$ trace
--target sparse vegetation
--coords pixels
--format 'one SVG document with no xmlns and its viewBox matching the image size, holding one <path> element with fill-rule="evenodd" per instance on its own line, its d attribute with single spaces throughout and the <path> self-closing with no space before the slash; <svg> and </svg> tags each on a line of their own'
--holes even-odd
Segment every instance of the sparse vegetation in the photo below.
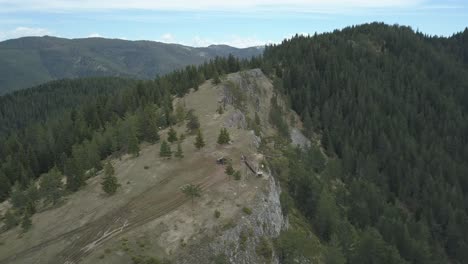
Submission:
<svg viewBox="0 0 468 264">
<path fill-rule="evenodd" d="M 213 260 L 213 264 L 228 264 L 230 263 L 226 255 L 223 253 L 224 254 L 219 254 L 214 257 Z"/>
<path fill-rule="evenodd" d="M 280 136 L 285 139 L 289 139 L 290 135 L 289 129 L 289 125 L 288 124 L 284 118 L 284 112 L 283 107 L 278 104 L 278 98 L 275 96 L 271 98 L 271 106 L 269 115 L 270 121 L 276 128 L 277 129 Z"/>
<path fill-rule="evenodd" d="M 236 227 L 236 224 L 233 219 L 228 220 L 223 226 L 222 229 L 224 230 L 228 230 L 233 228 Z"/>
<path fill-rule="evenodd" d="M 244 92 L 240 89 L 239 85 L 238 85 L 231 81 L 227 81 L 226 84 L 228 94 L 227 94 L 235 107 L 241 110 L 244 110 L 245 106 L 244 107 L 245 101 L 245 97 Z"/>
<path fill-rule="evenodd" d="M 260 239 L 260 241 L 257 246 L 256 249 L 257 254 L 263 257 L 266 261 L 270 261 L 272 257 L 273 252 L 273 248 L 271 243 L 268 239 L 267 237 L 263 236 Z"/>
</svg>

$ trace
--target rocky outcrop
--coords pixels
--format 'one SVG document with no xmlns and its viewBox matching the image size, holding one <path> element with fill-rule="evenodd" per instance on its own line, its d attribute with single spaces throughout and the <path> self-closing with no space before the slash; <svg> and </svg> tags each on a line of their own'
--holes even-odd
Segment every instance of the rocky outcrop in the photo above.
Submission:
<svg viewBox="0 0 468 264">
<path fill-rule="evenodd" d="M 273 177 L 269 176 L 264 176 L 268 184 L 265 185 L 265 189 L 258 192 L 258 194 L 252 204 L 250 215 L 246 214 L 233 222 L 231 226 L 221 228 L 215 237 L 208 237 L 198 244 L 187 250 L 185 254 L 177 259 L 176 263 L 184 264 L 199 263 L 223 263 L 243 264 L 260 263 L 279 263 L 278 259 L 274 251 L 272 240 L 280 235 L 280 232 L 287 227 L 288 223 L 282 212 L 280 202 L 280 187 Z"/>
</svg>

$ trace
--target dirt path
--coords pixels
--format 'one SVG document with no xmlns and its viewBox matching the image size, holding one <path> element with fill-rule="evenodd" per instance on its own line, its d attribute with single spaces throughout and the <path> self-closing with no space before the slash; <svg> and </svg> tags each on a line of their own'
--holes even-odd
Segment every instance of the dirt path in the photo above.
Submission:
<svg viewBox="0 0 468 264">
<path fill-rule="evenodd" d="M 110 212 L 96 220 L 80 227 L 52 238 L 7 258 L 0 260 L 0 264 L 9 263 L 29 256 L 57 242 L 65 240 L 72 242 L 66 248 L 61 251 L 51 263 L 69 264 L 76 263 L 89 254 L 98 247 L 110 239 L 116 236 L 143 225 L 168 213 L 178 208 L 188 200 L 178 189 L 178 183 L 173 182 L 173 177 L 169 176 L 161 180 L 158 185 L 150 188 L 121 207 L 115 210 Z M 227 180 L 223 175 L 223 168 L 219 167 L 214 169 L 210 175 L 201 179 L 196 179 L 187 183 L 199 184 L 203 190 Z"/>
</svg>

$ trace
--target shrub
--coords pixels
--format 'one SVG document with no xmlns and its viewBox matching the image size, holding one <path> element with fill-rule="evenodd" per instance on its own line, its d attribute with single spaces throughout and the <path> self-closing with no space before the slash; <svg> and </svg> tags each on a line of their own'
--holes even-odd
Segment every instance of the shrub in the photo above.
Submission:
<svg viewBox="0 0 468 264">
<path fill-rule="evenodd" d="M 257 254 L 261 256 L 266 260 L 268 261 L 271 260 L 273 250 L 271 244 L 267 238 L 263 236 L 264 237 L 261 237 L 260 241 L 256 248 L 256 250 Z"/>
<path fill-rule="evenodd" d="M 215 209 L 214 216 L 216 218 L 220 218 L 221 214 L 220 211 L 216 210 Z"/>
<path fill-rule="evenodd" d="M 246 248 L 247 238 L 248 240 L 247 232 L 244 230 L 242 230 L 239 236 L 239 245 L 241 249 L 241 250 L 245 250 Z"/>
<path fill-rule="evenodd" d="M 242 209 L 245 214 L 250 215 L 252 214 L 252 209 L 247 207 L 243 207 L 243 209 Z"/>
<path fill-rule="evenodd" d="M 233 175 L 235 181 L 236 180 L 238 181 L 241 180 L 241 175 L 240 171 L 235 171 Z"/>
</svg>

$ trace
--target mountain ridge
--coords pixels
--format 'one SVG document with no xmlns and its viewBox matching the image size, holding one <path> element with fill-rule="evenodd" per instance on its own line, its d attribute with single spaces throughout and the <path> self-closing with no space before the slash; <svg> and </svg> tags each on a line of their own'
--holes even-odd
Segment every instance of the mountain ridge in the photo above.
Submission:
<svg viewBox="0 0 468 264">
<path fill-rule="evenodd" d="M 244 48 L 237 48 L 226 45 L 211 45 L 207 47 L 192 47 L 179 44 L 171 44 L 146 40 L 137 40 L 133 41 L 120 39 L 94 38 L 85 38 L 69 39 L 49 36 L 41 37 L 26 37 L 0 42 L 0 73 L 0 95 L 14 91 L 26 88 L 53 80 L 67 78 L 76 78 L 98 76 L 110 76 L 131 77 L 143 79 L 151 79 L 158 75 L 162 75 L 189 65 L 198 65 L 211 59 L 232 55 L 241 59 L 259 55 L 263 52 L 263 48 L 256 47 Z"/>
</svg>

